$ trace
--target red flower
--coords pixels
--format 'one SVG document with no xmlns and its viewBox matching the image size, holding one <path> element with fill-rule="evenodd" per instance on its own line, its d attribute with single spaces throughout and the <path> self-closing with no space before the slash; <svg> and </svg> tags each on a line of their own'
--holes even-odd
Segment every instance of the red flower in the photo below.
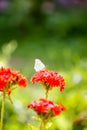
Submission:
<svg viewBox="0 0 87 130">
<path fill-rule="evenodd" d="M 33 83 L 38 82 L 43 83 L 47 90 L 48 89 L 52 89 L 54 87 L 60 86 L 60 91 L 62 91 L 63 90 L 65 86 L 65 82 L 64 78 L 60 75 L 58 75 L 58 73 L 54 71 L 45 70 L 41 70 L 37 72 L 36 72 L 32 78 L 31 79 L 32 84 Z"/>
<path fill-rule="evenodd" d="M 9 68 L 7 68 L 1 67 L 0 70 L 0 91 L 4 91 L 8 93 L 9 95 L 13 89 L 12 86 L 16 84 L 19 84 L 17 85 L 21 86 L 25 87 L 27 84 L 27 78 L 20 73 L 19 71 L 15 70 L 11 70 L 10 66 Z"/>
<path fill-rule="evenodd" d="M 24 77 L 23 75 L 19 77 L 18 84 L 20 86 L 26 87 L 27 85 L 27 81 L 26 77 Z"/>
<path fill-rule="evenodd" d="M 49 115 L 52 117 L 58 115 L 64 110 L 66 110 L 64 106 L 62 105 L 55 104 L 54 102 L 49 100 L 44 99 L 40 99 L 37 101 L 33 101 L 30 105 L 29 103 L 28 108 L 30 108 L 37 112 L 38 115 L 45 115 L 47 116 L 45 117 L 50 117 L 46 115 Z"/>
<path fill-rule="evenodd" d="M 60 111 L 67 110 L 67 108 L 61 104 L 57 105 L 56 103 L 53 108 L 52 109 L 52 110 L 54 114 L 54 115 L 58 115 L 62 112 Z"/>
<path fill-rule="evenodd" d="M 6 81 L 1 79 L 0 77 L 0 91 L 2 91 L 5 87 L 6 85 Z"/>
</svg>

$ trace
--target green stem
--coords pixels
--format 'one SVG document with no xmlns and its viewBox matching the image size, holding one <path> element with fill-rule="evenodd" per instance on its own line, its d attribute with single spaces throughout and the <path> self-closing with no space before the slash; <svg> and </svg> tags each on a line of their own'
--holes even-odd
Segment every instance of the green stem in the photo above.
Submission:
<svg viewBox="0 0 87 130">
<path fill-rule="evenodd" d="M 43 119 L 41 122 L 41 124 L 39 130 L 46 130 L 46 123 Z"/>
<path fill-rule="evenodd" d="M 48 89 L 46 89 L 46 99 L 48 99 Z"/>
<path fill-rule="evenodd" d="M 1 114 L 1 123 L 0 130 L 4 129 L 3 128 L 3 123 L 4 115 L 4 111 L 5 99 L 5 92 L 3 92 L 3 97 L 2 101 Z"/>
</svg>

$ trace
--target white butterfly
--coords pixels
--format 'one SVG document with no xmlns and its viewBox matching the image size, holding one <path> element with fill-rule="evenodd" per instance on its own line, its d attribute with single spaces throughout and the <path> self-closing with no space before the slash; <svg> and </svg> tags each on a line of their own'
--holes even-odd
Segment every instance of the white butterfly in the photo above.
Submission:
<svg viewBox="0 0 87 130">
<path fill-rule="evenodd" d="M 36 72 L 42 70 L 46 68 L 45 66 L 40 59 L 35 59 L 35 63 L 34 68 Z"/>
</svg>

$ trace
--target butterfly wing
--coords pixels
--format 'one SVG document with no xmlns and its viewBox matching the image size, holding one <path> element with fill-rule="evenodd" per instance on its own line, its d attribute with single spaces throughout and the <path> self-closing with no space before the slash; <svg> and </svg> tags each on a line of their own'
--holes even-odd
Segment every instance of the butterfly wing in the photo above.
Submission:
<svg viewBox="0 0 87 130">
<path fill-rule="evenodd" d="M 44 64 L 42 63 L 40 59 L 35 59 L 35 63 L 34 68 L 36 72 L 46 68 Z"/>
</svg>

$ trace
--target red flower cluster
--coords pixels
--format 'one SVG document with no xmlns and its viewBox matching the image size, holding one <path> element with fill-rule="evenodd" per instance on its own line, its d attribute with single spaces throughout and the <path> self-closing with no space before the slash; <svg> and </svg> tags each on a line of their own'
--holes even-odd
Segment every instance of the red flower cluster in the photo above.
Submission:
<svg viewBox="0 0 87 130">
<path fill-rule="evenodd" d="M 29 103 L 28 108 L 30 108 L 37 112 L 37 114 L 43 116 L 41 115 L 45 116 L 46 114 L 46 119 L 48 117 L 52 117 L 58 115 L 64 110 L 66 110 L 66 109 L 61 103 L 60 105 L 56 104 L 52 101 L 48 100 L 42 98 L 42 99 L 37 100 L 39 101 L 33 101 L 30 105 Z"/>
<path fill-rule="evenodd" d="M 46 70 L 41 70 L 37 72 L 36 72 L 32 78 L 31 77 L 31 81 L 32 83 L 39 82 L 43 83 L 47 88 L 48 89 L 52 89 L 52 87 L 55 87 L 60 86 L 60 91 L 62 91 L 63 90 L 65 86 L 65 82 L 64 78 L 60 75 L 58 75 L 58 73 L 54 71 Z"/>
<path fill-rule="evenodd" d="M 10 66 L 9 68 L 7 68 L 1 67 L 0 70 L 0 91 L 5 91 L 9 94 L 10 94 L 12 89 L 12 85 L 19 84 L 17 85 L 25 87 L 27 84 L 27 78 L 20 73 L 19 71 L 15 70 L 11 70 Z"/>
</svg>

